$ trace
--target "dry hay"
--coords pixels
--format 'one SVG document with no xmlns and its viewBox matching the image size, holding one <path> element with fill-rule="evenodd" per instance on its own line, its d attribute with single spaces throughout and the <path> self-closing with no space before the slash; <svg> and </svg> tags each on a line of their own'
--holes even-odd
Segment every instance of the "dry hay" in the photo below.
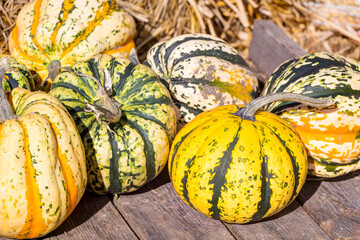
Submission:
<svg viewBox="0 0 360 240">
<path fill-rule="evenodd" d="M 309 52 L 324 51 L 337 53 L 360 60 L 360 51 L 359 47 L 360 41 L 360 0 L 309 0 L 305 1 L 289 0 L 147 0 L 130 0 L 124 1 L 116 0 L 118 4 L 124 8 L 137 19 L 137 34 L 135 38 L 140 60 L 144 60 L 148 49 L 158 41 L 169 39 L 180 34 L 201 32 L 211 34 L 222 38 L 234 47 L 247 59 L 248 49 L 251 39 L 251 30 L 256 19 L 271 19 L 301 46 Z M 0 52 L 8 52 L 7 39 L 11 30 L 14 26 L 17 14 L 21 7 L 31 0 L 3 0 L 0 4 Z"/>
</svg>

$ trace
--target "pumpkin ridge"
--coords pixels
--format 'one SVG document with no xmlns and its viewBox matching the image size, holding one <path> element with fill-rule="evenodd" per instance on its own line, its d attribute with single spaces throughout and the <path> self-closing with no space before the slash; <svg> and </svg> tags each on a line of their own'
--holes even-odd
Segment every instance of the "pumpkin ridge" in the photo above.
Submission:
<svg viewBox="0 0 360 240">
<path fill-rule="evenodd" d="M 160 126 L 166 131 L 167 135 L 168 141 L 171 142 L 171 138 L 172 134 L 171 135 L 171 130 L 167 128 L 165 123 L 162 122 L 156 118 L 151 115 L 146 114 L 141 112 L 131 111 L 122 111 L 126 114 L 130 114 L 146 120 L 149 121 L 154 122 L 156 124 Z"/>
<path fill-rule="evenodd" d="M 54 88 L 59 88 L 70 89 L 74 91 L 75 93 L 80 95 L 84 98 L 87 99 L 91 99 L 91 95 L 90 97 L 86 92 L 72 84 L 73 83 L 60 81 L 54 81 L 51 86 L 51 90 L 56 89 Z"/>
<path fill-rule="evenodd" d="M 191 57 L 197 57 L 201 56 L 206 57 L 213 57 L 221 59 L 233 64 L 249 69 L 249 67 L 245 60 L 240 57 L 239 55 L 235 54 L 227 53 L 223 51 L 214 49 L 210 51 L 197 49 L 197 50 L 192 51 L 189 53 L 182 53 L 182 56 L 178 58 L 173 62 L 173 66 L 175 66 L 178 64 Z"/>
<path fill-rule="evenodd" d="M 109 160 L 110 163 L 109 168 L 109 172 L 110 184 L 108 188 L 109 193 L 110 192 L 117 192 L 118 190 L 123 188 L 122 184 L 120 181 L 120 172 L 118 171 L 119 167 L 119 160 L 121 156 L 121 153 L 117 143 L 117 141 L 115 141 L 114 132 L 110 131 L 107 128 L 108 136 L 108 141 L 109 141 L 112 154 L 111 158 Z"/>
<path fill-rule="evenodd" d="M 221 196 L 222 188 L 224 187 L 225 189 L 225 183 L 227 182 L 226 177 L 226 170 L 230 168 L 230 164 L 232 161 L 232 153 L 240 137 L 241 123 L 243 121 L 242 118 L 238 125 L 238 129 L 232 142 L 230 142 L 226 150 L 223 155 L 219 160 L 220 164 L 214 168 L 213 173 L 215 173 L 213 178 L 209 181 L 209 184 L 213 184 L 213 192 L 212 199 L 208 202 L 213 206 L 209 209 L 209 213 L 210 213 L 212 218 L 216 219 L 220 219 L 220 208 L 216 205 L 218 205 L 219 199 Z"/>
<path fill-rule="evenodd" d="M 16 122 L 20 124 L 21 128 L 23 129 L 25 158 L 26 186 L 27 184 L 26 194 L 26 198 L 28 202 L 28 212 L 26 218 L 25 223 L 16 237 L 23 238 L 31 238 L 36 237 L 40 234 L 45 231 L 47 227 L 44 223 L 41 208 L 42 208 L 41 197 L 38 185 L 34 176 L 36 176 L 36 171 L 33 165 L 33 160 L 31 154 L 29 150 L 29 139 L 26 127 L 20 118 Z M 29 207 L 30 206 L 35 206 L 33 207 Z"/>
<path fill-rule="evenodd" d="M 49 57 L 42 47 L 41 47 L 36 38 L 36 34 L 37 28 L 39 24 L 40 14 L 40 10 L 42 2 L 42 0 L 36 0 L 34 7 L 34 12 L 32 25 L 31 26 L 30 35 L 33 42 L 38 49 L 45 57 L 49 59 Z"/>
<path fill-rule="evenodd" d="M 75 3 L 74 5 L 75 0 L 64 0 L 63 4 L 62 2 L 62 7 L 58 16 L 58 20 L 59 20 L 56 24 L 54 29 L 50 37 L 53 49 L 51 50 L 56 51 L 55 47 L 56 45 L 56 39 L 58 32 L 62 25 L 66 20 L 71 12 L 75 9 Z"/>
<path fill-rule="evenodd" d="M 124 71 L 120 73 L 118 73 L 119 75 L 119 81 L 113 83 L 113 87 L 117 95 L 118 94 L 119 94 L 122 89 L 123 89 L 124 85 L 129 77 L 134 73 L 134 70 L 136 66 L 136 64 L 129 62 L 130 63 L 126 66 Z M 116 62 L 119 66 L 121 64 L 116 61 Z M 115 60 L 116 59 L 112 60 L 115 61 Z M 112 69 L 113 71 L 115 70 L 113 69 Z M 112 74 L 113 76 L 113 73 Z"/>
<path fill-rule="evenodd" d="M 166 46 L 165 51 L 166 52 L 161 52 L 162 56 L 163 54 L 163 59 L 169 59 L 169 57 L 173 51 L 174 50 L 180 45 L 185 42 L 193 40 L 199 40 L 215 42 L 214 37 L 208 37 L 204 35 L 200 34 L 196 35 L 196 34 L 194 35 L 190 35 L 182 38 L 173 42 L 172 42 L 170 46 Z M 165 68 L 167 71 L 168 73 L 168 61 L 166 61 L 165 64 Z M 219 39 L 220 40 L 219 42 L 225 43 L 223 40 Z M 160 47 L 162 51 L 162 49 L 164 45 Z M 159 51 L 156 52 L 160 54 L 160 48 Z M 173 63 L 173 66 L 177 65 Z"/>
<path fill-rule="evenodd" d="M 294 198 L 298 195 L 298 188 L 300 184 L 299 179 L 301 175 L 299 169 L 299 167 L 296 160 L 294 155 L 290 149 L 287 145 L 287 142 L 280 137 L 275 131 L 268 126 L 266 122 L 263 122 L 264 126 L 270 130 L 279 140 L 284 147 L 285 147 L 286 151 L 289 156 L 290 157 L 293 168 L 295 184 L 294 185 L 290 202 L 292 202 Z M 280 123 L 279 120 L 278 122 Z"/>
<path fill-rule="evenodd" d="M 120 97 L 116 97 L 117 101 L 121 103 L 123 102 L 119 100 L 122 99 L 126 99 L 124 100 L 131 99 L 130 96 L 135 93 L 136 94 L 141 94 L 141 88 L 150 83 L 150 84 L 154 84 L 152 83 L 157 82 L 157 77 L 153 76 L 149 77 L 147 77 L 146 80 L 140 82 L 136 87 L 132 87 L 131 89 L 126 92 L 122 93 L 123 94 L 118 93 L 118 95 L 121 95 L 121 99 Z"/>
<path fill-rule="evenodd" d="M 257 207 L 258 211 L 251 217 L 251 221 L 256 221 L 262 219 L 266 214 L 271 207 L 270 202 L 271 197 L 272 193 L 272 189 L 270 187 L 270 181 L 271 175 L 268 171 L 268 156 L 264 153 L 263 149 L 262 138 L 262 134 L 258 132 L 261 131 L 252 123 L 252 124 L 258 136 L 257 137 L 259 140 L 260 152 L 260 156 L 262 156 L 261 169 L 261 191 L 260 189 L 261 194 L 260 198 L 261 200 L 257 203 Z"/>
<path fill-rule="evenodd" d="M 18 31 L 18 27 L 16 24 L 12 31 L 10 35 L 10 39 L 11 38 L 14 45 L 13 48 L 17 50 L 19 55 L 21 56 L 21 59 L 27 59 L 31 60 L 31 62 L 39 64 L 36 66 L 39 67 L 39 65 L 44 66 L 44 62 L 39 59 L 35 58 L 31 56 L 22 49 L 19 44 Z M 37 68 L 33 69 L 36 70 Z"/>
<path fill-rule="evenodd" d="M 146 182 L 150 181 L 156 177 L 155 161 L 155 153 L 153 145 L 153 143 L 149 140 L 148 135 L 148 131 L 137 124 L 135 122 L 128 119 L 128 122 L 127 122 L 130 126 L 132 128 L 140 135 L 144 143 L 144 153 L 146 157 L 146 175 L 147 179 Z"/>
<path fill-rule="evenodd" d="M 89 34 L 93 32 L 96 27 L 101 24 L 102 21 L 104 16 L 108 16 L 118 9 L 118 8 L 115 3 L 111 3 L 107 1 L 105 1 L 100 5 L 95 14 L 95 15 L 94 19 L 86 24 L 87 27 L 83 30 L 79 32 L 73 42 L 65 49 L 61 55 L 61 58 L 63 58 L 76 46 L 82 41 L 86 39 Z"/>
<path fill-rule="evenodd" d="M 185 170 L 183 178 L 181 180 L 182 187 L 182 191 L 179 189 L 178 191 L 182 193 L 181 196 L 182 199 L 190 206 L 194 208 L 194 207 L 191 201 L 190 201 L 188 188 L 187 187 L 187 183 L 189 175 L 189 171 L 186 171 Z M 195 154 L 193 157 L 188 159 L 185 164 L 185 165 L 187 168 L 187 170 L 189 170 L 194 163 L 194 158 L 195 160 L 196 156 Z M 185 135 L 184 137 L 186 137 Z"/>
</svg>

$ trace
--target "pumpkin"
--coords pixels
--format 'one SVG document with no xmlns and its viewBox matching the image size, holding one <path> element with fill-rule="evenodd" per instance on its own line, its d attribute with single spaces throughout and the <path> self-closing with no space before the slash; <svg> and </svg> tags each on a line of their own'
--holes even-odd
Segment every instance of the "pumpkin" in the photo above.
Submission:
<svg viewBox="0 0 360 240">
<path fill-rule="evenodd" d="M 360 168 L 360 63 L 352 59 L 343 57 L 339 55 L 330 53 L 321 52 L 307 55 L 289 60 L 278 67 L 265 85 L 263 95 L 280 92 L 300 93 L 312 97 L 324 97 L 331 96 L 336 103 L 336 107 L 326 108 L 310 108 L 301 104 L 291 102 L 271 103 L 265 109 L 277 114 L 282 118 L 290 122 L 298 133 L 306 147 L 309 157 L 309 177 L 313 176 L 323 178 L 329 178 L 343 175 L 356 170 Z"/>
<path fill-rule="evenodd" d="M 17 62 L 13 57 L 6 55 L 0 55 L 0 65 L 4 70 L 5 68 L 5 73 L 3 77 L 4 77 L 3 82 L 3 88 L 8 91 L 9 91 L 14 88 L 19 87 L 24 88 L 29 90 L 33 90 L 34 88 L 34 84 L 33 79 L 31 74 L 28 70 L 24 65 Z"/>
<path fill-rule="evenodd" d="M 171 143 L 175 134 L 176 124 L 176 113 L 169 93 L 165 86 L 159 81 L 155 73 L 147 66 L 133 63 L 129 60 L 124 58 L 116 58 L 109 55 L 101 55 L 100 58 L 95 57 L 85 62 L 79 62 L 73 65 L 70 69 L 59 74 L 52 84 L 50 94 L 58 98 L 68 109 L 76 123 L 84 144 L 86 152 L 88 176 L 88 190 L 100 194 L 117 194 L 134 191 L 156 177 L 164 167 L 167 161 Z"/>
<path fill-rule="evenodd" d="M 116 54 L 120 56 L 127 56 L 129 51 L 134 47 L 133 37 L 135 32 L 135 21 L 129 14 L 122 9 L 113 0 L 50 0 L 46 1 L 40 0 L 34 0 L 25 5 L 18 14 L 16 24 L 10 35 L 9 44 L 10 54 L 20 63 L 25 65 L 29 70 L 33 70 L 37 72 L 39 76 L 36 83 L 36 87 L 48 91 L 52 80 L 54 79 L 59 72 L 58 66 L 66 67 L 70 66 L 76 62 L 90 59 L 99 52 L 103 53 Z M 48 76 L 51 78 L 43 82 Z"/>
<path fill-rule="evenodd" d="M 291 97 L 298 101 L 309 100 L 308 104 L 313 103 L 330 104 L 329 99 L 315 100 L 294 94 L 290 95 L 286 94 L 271 95 L 255 99 L 247 105 L 225 105 L 201 113 L 183 127 L 176 136 L 172 145 L 168 164 L 170 177 L 175 190 L 183 201 L 200 212 L 212 218 L 231 223 L 244 223 L 256 221 L 270 216 L 280 211 L 292 202 L 300 191 L 305 181 L 307 173 L 307 158 L 306 151 L 300 139 L 289 123 L 274 114 L 264 111 L 256 111 L 263 105 L 270 101 L 281 100 Z"/>
<path fill-rule="evenodd" d="M 184 34 L 165 42 L 159 42 L 150 49 L 147 55 L 147 62 L 169 88 L 172 94 L 174 102 L 180 110 L 182 124 L 191 121 L 197 114 L 221 105 L 232 104 L 244 104 L 250 102 L 253 98 L 257 97 L 258 83 L 257 79 L 253 73 L 249 70 L 249 66 L 237 51 L 221 39 L 207 34 Z"/>
<path fill-rule="evenodd" d="M 15 88 L 8 94 L 9 102 L 7 102 L 6 96 L 3 90 L 0 91 L 0 216 L 0 235 L 12 238 L 37 238 L 45 235 L 59 226 L 71 213 L 84 193 L 86 186 L 86 168 L 84 148 L 74 122 L 64 106 L 55 98 L 43 92 L 31 92 L 22 88 Z"/>
</svg>

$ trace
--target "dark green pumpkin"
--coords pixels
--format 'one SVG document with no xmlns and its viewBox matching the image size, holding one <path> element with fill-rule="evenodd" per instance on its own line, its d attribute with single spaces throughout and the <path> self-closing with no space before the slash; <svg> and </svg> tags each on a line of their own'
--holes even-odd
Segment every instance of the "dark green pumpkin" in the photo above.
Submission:
<svg viewBox="0 0 360 240">
<path fill-rule="evenodd" d="M 111 193 L 113 194 L 129 192 L 136 190 L 157 176 L 167 163 L 170 145 L 175 135 L 176 123 L 176 116 L 169 92 L 166 88 L 158 79 L 155 73 L 148 66 L 132 63 L 129 59 L 116 58 L 106 55 L 101 55 L 100 66 L 97 57 L 85 62 L 79 62 L 73 65 L 70 71 L 63 71 L 52 83 L 50 94 L 58 98 L 67 108 L 73 117 L 76 123 L 84 144 L 87 158 L 88 178 L 88 189 L 99 194 Z M 101 86 L 96 82 L 100 80 Z M 112 116 L 109 112 L 113 112 Z"/>
<path fill-rule="evenodd" d="M 3 86 L 5 90 L 9 91 L 17 87 L 23 88 L 29 90 L 34 90 L 34 82 L 31 74 L 29 70 L 23 65 L 17 62 L 13 57 L 6 55 L 0 55 L 0 63 L 1 67 L 5 68 L 5 72 L 4 77 Z"/>
</svg>

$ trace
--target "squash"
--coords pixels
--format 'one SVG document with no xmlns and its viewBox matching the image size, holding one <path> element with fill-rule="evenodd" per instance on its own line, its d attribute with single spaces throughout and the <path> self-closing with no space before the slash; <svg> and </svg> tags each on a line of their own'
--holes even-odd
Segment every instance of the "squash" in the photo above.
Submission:
<svg viewBox="0 0 360 240">
<path fill-rule="evenodd" d="M 290 97 L 297 101 L 307 100 L 309 104 L 331 104 L 331 99 L 324 99 L 316 100 L 299 95 L 286 93 L 257 98 L 244 107 L 244 105 L 227 105 L 218 107 L 200 114 L 182 128 L 176 136 L 172 145 L 168 164 L 170 177 L 175 190 L 183 201 L 200 212 L 212 218 L 221 220 L 230 223 L 244 223 L 257 221 L 270 216 L 282 210 L 294 200 L 300 191 L 306 179 L 308 165 L 306 151 L 300 139 L 289 123 L 274 114 L 264 111 L 256 111 L 263 105 L 269 102 L 286 99 Z"/>
<path fill-rule="evenodd" d="M 47 234 L 56 228 L 70 215 L 85 191 L 87 178 L 84 148 L 74 122 L 64 106 L 55 98 L 43 92 L 31 92 L 22 88 L 14 88 L 9 94 L 9 103 L 4 92 L 1 88 L 0 95 L 0 221 L 0 235 L 12 238 L 37 238 Z M 0 77 L 5 71 L 1 69 Z"/>
<path fill-rule="evenodd" d="M 221 39 L 207 34 L 184 34 L 165 42 L 159 42 L 150 49 L 147 55 L 147 62 L 151 67 L 168 87 L 172 95 L 174 102 L 180 110 L 181 116 L 180 122 L 185 123 L 190 121 L 198 114 L 204 111 L 209 110 L 218 106 L 229 104 L 245 104 L 258 96 L 258 81 L 254 74 L 249 70 L 249 66 L 237 51 Z"/>
<path fill-rule="evenodd" d="M 148 66 L 132 63 L 129 59 L 112 57 L 109 55 L 102 55 L 85 62 L 78 62 L 69 69 L 59 74 L 52 84 L 50 94 L 58 98 L 70 112 L 76 123 L 84 144 L 86 152 L 88 176 L 88 189 L 98 194 L 117 194 L 134 191 L 156 177 L 162 170 L 167 162 L 171 142 L 175 134 L 176 124 L 176 113 L 169 93 L 165 86 L 159 81 L 155 73 Z"/>
<path fill-rule="evenodd" d="M 263 95 L 280 92 L 300 93 L 312 97 L 324 97 L 331 96 L 336 103 L 336 107 L 328 108 L 312 108 L 291 102 L 273 103 L 265 107 L 265 109 L 277 114 L 282 118 L 290 122 L 298 133 L 306 147 L 309 157 L 309 177 L 314 176 L 322 178 L 328 178 L 340 176 L 356 170 L 360 168 L 360 76 L 360 63 L 352 59 L 329 53 L 321 52 L 307 55 L 289 60 L 278 67 L 265 85 Z"/>
<path fill-rule="evenodd" d="M 99 52 L 127 56 L 130 51 L 134 46 L 133 38 L 135 31 L 135 22 L 133 18 L 116 4 L 114 0 L 89 0 L 85 1 L 79 0 L 34 0 L 25 5 L 18 14 L 16 24 L 10 35 L 9 44 L 10 54 L 20 63 L 25 65 L 29 70 L 33 70 L 37 72 L 39 76 L 36 80 L 36 88 L 48 91 L 52 80 L 54 79 L 59 72 L 58 66 L 67 67 L 78 61 L 85 61 L 96 55 Z"/>
<path fill-rule="evenodd" d="M 13 57 L 6 55 L 0 55 L 0 67 L 1 67 L 6 70 L 5 71 L 3 82 L 3 88 L 8 91 L 9 91 L 14 88 L 19 87 L 24 88 L 30 90 L 34 90 L 34 82 L 31 74 L 27 68 L 23 65 L 17 62 L 16 61 Z"/>
</svg>

